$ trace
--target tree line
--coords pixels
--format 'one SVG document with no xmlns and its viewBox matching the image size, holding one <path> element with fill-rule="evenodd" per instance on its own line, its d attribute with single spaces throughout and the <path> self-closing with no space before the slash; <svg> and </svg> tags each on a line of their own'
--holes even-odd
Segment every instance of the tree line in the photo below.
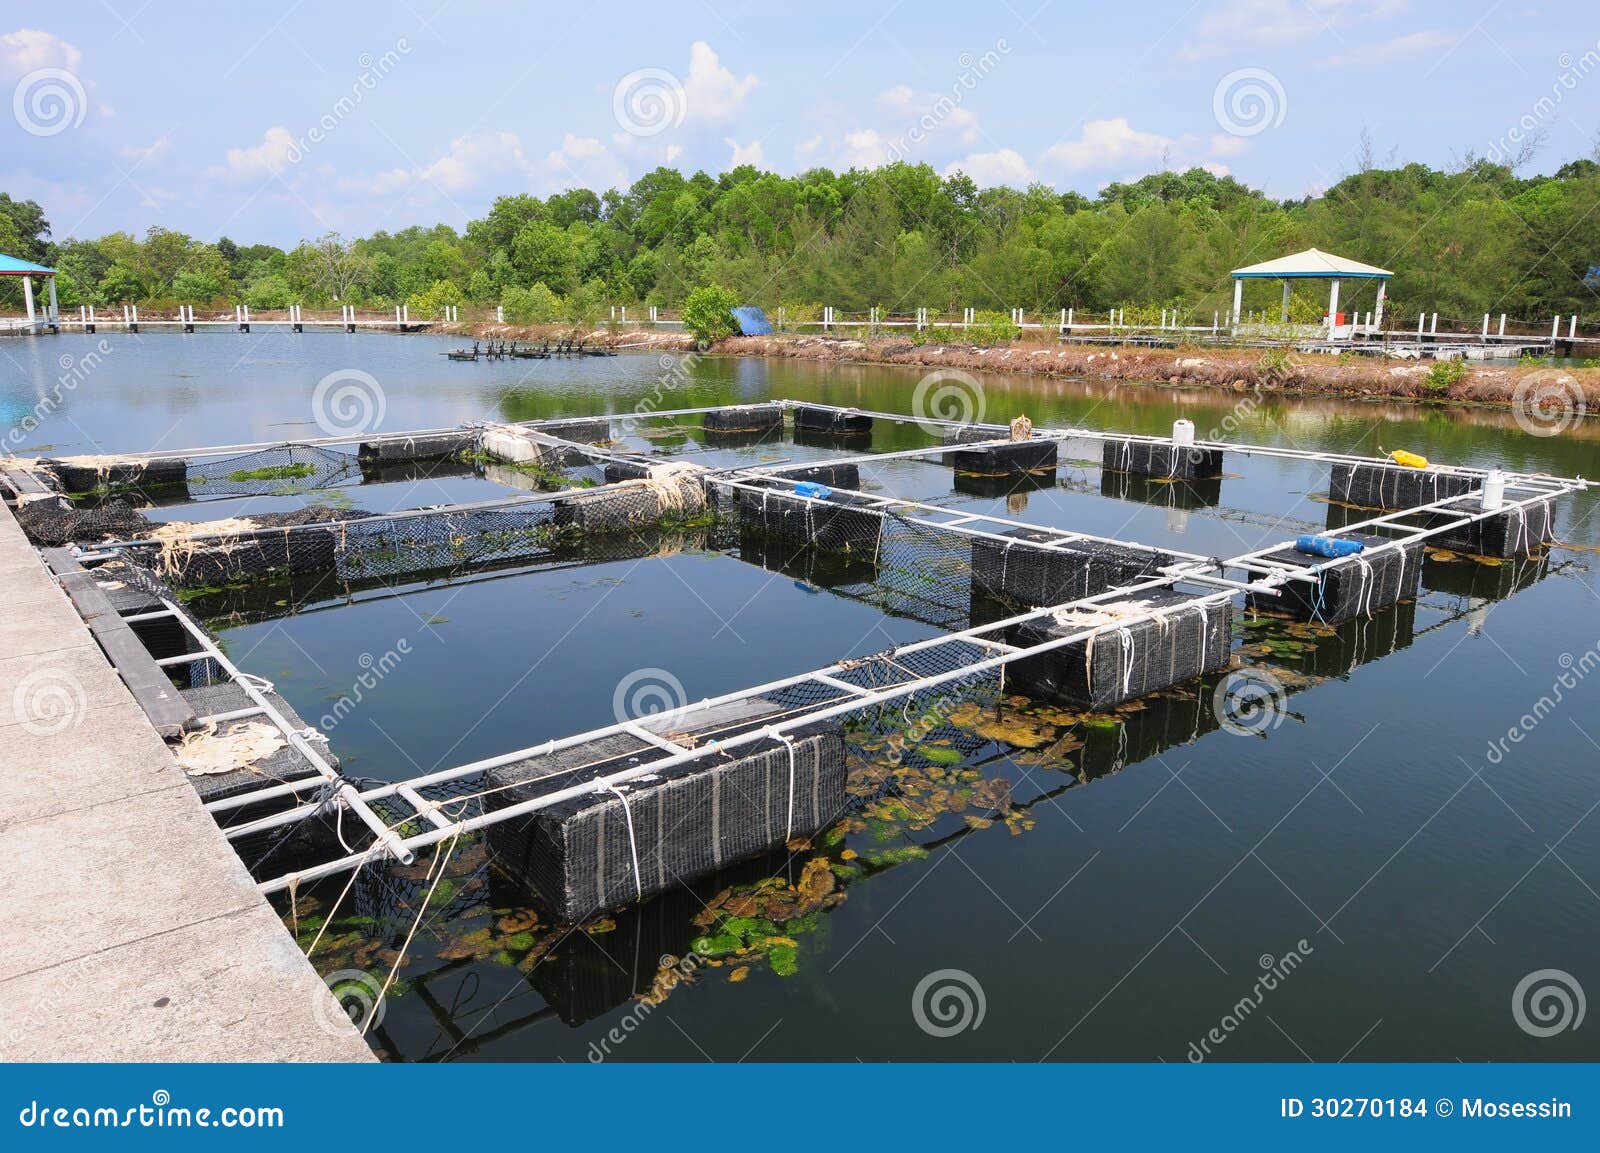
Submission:
<svg viewBox="0 0 1600 1153">
<path fill-rule="evenodd" d="M 1389 307 L 1399 314 L 1433 311 L 1460 319 L 1501 312 L 1528 319 L 1585 312 L 1600 282 L 1600 163 L 1582 158 L 1547 176 L 1518 177 L 1511 168 L 1473 159 L 1450 172 L 1418 164 L 1384 168 L 1367 163 L 1320 194 L 1285 201 L 1199 168 L 1106 185 L 1093 199 L 1041 185 L 980 189 L 967 177 L 909 163 L 838 173 L 819 168 L 787 177 L 744 165 L 718 176 L 659 167 L 623 190 L 504 195 L 461 232 L 443 223 L 348 239 L 333 232 L 286 249 L 223 238 L 209 243 L 164 227 L 86 238 L 54 238 L 41 206 L 0 193 L 0 251 L 57 267 L 60 304 L 281 308 L 289 304 L 386 308 L 405 302 L 418 317 L 450 305 L 502 306 L 514 321 L 594 320 L 611 304 L 681 306 L 695 288 L 720 285 L 742 301 L 807 319 L 826 303 L 843 312 L 1026 308 L 1030 312 L 1178 309 L 1196 319 L 1231 306 L 1230 269 L 1313 246 L 1394 270 Z M 1279 287 L 1273 282 L 1247 285 L 1246 308 L 1277 309 Z M 1348 287 L 1342 297 L 1356 309 L 1372 304 Z M 21 292 L 7 284 L 3 303 L 15 309 Z"/>
</svg>

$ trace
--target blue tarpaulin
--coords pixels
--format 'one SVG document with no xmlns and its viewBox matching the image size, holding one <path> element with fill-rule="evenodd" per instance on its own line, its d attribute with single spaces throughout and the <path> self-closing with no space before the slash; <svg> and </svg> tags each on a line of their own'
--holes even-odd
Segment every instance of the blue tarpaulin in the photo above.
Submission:
<svg viewBox="0 0 1600 1153">
<path fill-rule="evenodd" d="M 774 329 L 769 319 L 761 308 L 753 306 L 734 307 L 731 312 L 743 336 L 759 336 L 772 334 Z"/>
</svg>

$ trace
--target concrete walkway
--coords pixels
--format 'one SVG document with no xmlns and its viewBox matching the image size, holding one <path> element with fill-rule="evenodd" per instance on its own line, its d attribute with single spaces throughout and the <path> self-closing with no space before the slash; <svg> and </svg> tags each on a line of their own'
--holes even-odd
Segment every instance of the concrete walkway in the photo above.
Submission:
<svg viewBox="0 0 1600 1153">
<path fill-rule="evenodd" d="M 253 882 L 182 772 L 4 506 L 0 505 L 0 912 L 0 1061 L 367 1061 L 375 1059 Z"/>
</svg>

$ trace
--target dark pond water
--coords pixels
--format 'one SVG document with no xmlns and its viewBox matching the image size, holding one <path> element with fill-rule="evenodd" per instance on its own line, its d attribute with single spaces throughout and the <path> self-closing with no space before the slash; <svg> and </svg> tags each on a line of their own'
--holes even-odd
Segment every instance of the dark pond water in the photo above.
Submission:
<svg viewBox="0 0 1600 1153">
<path fill-rule="evenodd" d="M 484 865 L 481 843 L 459 845 L 373 1038 L 386 1057 L 411 1059 L 1190 1058 L 1202 1043 L 1220 1059 L 1600 1057 L 1593 1027 L 1541 1035 L 1520 1026 L 1513 995 L 1529 973 L 1600 991 L 1600 692 L 1595 500 L 1583 497 L 1559 508 L 1556 549 L 1543 562 L 1499 565 L 1430 556 L 1419 600 L 1336 632 L 1252 621 L 1235 629 L 1239 660 L 1270 670 L 1288 690 L 1286 717 L 1262 734 L 1241 737 L 1218 726 L 1209 681 L 1112 717 L 1085 717 L 1015 699 L 957 712 L 958 749 L 900 778 L 897 796 L 872 799 L 811 846 L 573 930 L 549 925 L 516 887 Z M 616 687 L 636 669 L 666 670 L 696 699 L 935 633 L 931 620 L 884 610 L 849 581 L 774 568 L 693 532 L 666 536 L 630 554 L 307 603 L 293 616 L 256 612 L 217 628 L 242 667 L 269 678 L 313 724 L 380 653 L 404 640 L 411 651 L 330 734 L 350 771 L 392 780 L 611 722 Z M 744 401 L 778 395 L 909 412 L 916 373 L 783 362 L 703 360 L 664 395 L 658 358 L 453 365 L 432 338 L 261 335 L 9 341 L 0 346 L 0 399 L 11 427 L 53 391 L 62 355 L 97 360 L 17 451 L 74 453 L 318 436 L 311 395 L 327 373 L 357 367 L 382 385 L 385 430 Z M 1367 453 L 1403 447 L 1441 461 L 1571 474 L 1600 472 L 1595 429 L 1552 439 L 1527 435 L 1501 413 L 1278 399 L 1240 406 L 1231 395 L 995 377 L 983 381 L 990 419 L 1026 411 L 1036 422 L 1163 433 L 1179 414 L 1240 440 Z M 1089 444 L 1071 448 L 1053 487 L 1009 496 L 955 491 L 950 470 L 931 462 L 882 461 L 863 471 L 872 489 L 1209 555 L 1233 554 L 1327 524 L 1326 472 L 1306 463 L 1230 457 L 1220 490 L 1137 487 L 1101 473 Z M 384 973 L 412 919 L 364 880 L 334 918 L 312 959 L 323 972 Z M 506 491 L 471 473 L 426 486 L 362 486 L 345 497 L 368 508 L 438 503 Z M 917 1001 L 919 986 L 963 988 L 983 1020 L 948 1035 Z M 296 927 L 309 945 L 343 882 L 302 894 Z M 784 442 L 713 455 L 752 462 L 821 452 Z M 927 443 L 916 426 L 878 426 L 875 451 Z M 680 982 L 671 963 L 698 945 L 717 960 Z M 701 453 L 697 431 L 652 441 L 662 451 Z M 421 873 L 386 879 L 418 899 Z M 1525 715 L 1520 742 L 1490 750 Z M 215 504 L 205 517 L 257 506 Z"/>
</svg>

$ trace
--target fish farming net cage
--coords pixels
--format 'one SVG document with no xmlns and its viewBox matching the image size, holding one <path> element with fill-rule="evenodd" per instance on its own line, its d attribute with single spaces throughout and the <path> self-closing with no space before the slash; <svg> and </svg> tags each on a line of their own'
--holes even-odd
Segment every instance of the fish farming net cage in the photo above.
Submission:
<svg viewBox="0 0 1600 1153">
<path fill-rule="evenodd" d="M 666 495 L 643 484 L 549 500 L 526 498 L 478 506 L 384 514 L 356 513 L 314 507 L 283 514 L 263 514 L 241 520 L 158 529 L 133 553 L 177 587 L 201 587 L 319 576 L 349 585 L 423 578 L 515 561 L 558 560 L 574 556 L 647 555 L 661 546 L 662 527 L 699 516 L 704 508 L 697 484 Z M 616 538 L 610 549 L 599 541 L 602 536 Z"/>
<path fill-rule="evenodd" d="M 844 664 L 837 679 L 867 690 L 911 684 L 936 674 L 957 674 L 938 686 L 914 689 L 895 699 L 840 710 L 854 695 L 836 686 L 805 681 L 714 708 L 709 726 L 689 709 L 680 722 L 665 714 L 662 730 L 703 754 L 608 790 L 599 779 L 663 759 L 666 753 L 623 732 L 605 733 L 554 753 L 535 750 L 524 760 L 440 782 L 416 785 L 415 793 L 451 822 L 467 821 L 508 806 L 550 797 L 545 807 L 488 825 L 482 832 L 495 865 L 566 923 L 670 890 L 683 880 L 708 874 L 826 829 L 857 808 L 896 789 L 893 774 L 885 774 L 870 788 L 846 787 L 850 766 L 862 762 L 863 749 L 893 749 L 897 763 L 928 768 L 984 752 L 993 742 L 950 723 L 950 715 L 967 702 L 993 703 L 1003 680 L 994 667 L 960 673 L 989 655 L 980 645 L 957 643 L 909 653 L 876 654 Z M 356 883 L 357 910 L 380 920 L 423 907 L 428 863 L 399 867 L 373 854 L 372 878 Z M 385 824 L 405 836 L 426 830 L 426 818 L 406 801 L 393 794 L 369 802 Z M 458 882 L 427 905 L 430 915 L 460 901 L 464 910 L 481 897 L 464 891 L 478 885 Z M 733 749 L 718 745 L 738 733 L 755 735 Z M 768 725 L 785 724 L 787 741 L 765 735 Z M 805 719 L 824 710 L 837 710 L 811 724 Z M 453 853 L 477 834 L 465 834 Z"/>
<path fill-rule="evenodd" d="M 740 559 L 878 608 L 891 615 L 916 620 L 943 630 L 964 628 L 971 617 L 973 537 L 917 522 L 892 506 L 840 504 L 838 513 L 796 500 L 784 486 L 757 493 L 744 483 L 712 479 L 707 483 L 717 524 L 725 529 L 722 540 L 731 547 L 736 544 Z"/>
<path fill-rule="evenodd" d="M 606 482 L 604 454 L 591 454 L 579 443 L 554 444 L 528 465 L 498 460 L 482 451 L 484 429 L 470 427 L 441 434 L 393 437 L 344 446 L 287 442 L 233 455 L 145 459 L 106 457 L 47 459 L 39 461 L 61 492 L 77 501 L 129 497 L 144 503 L 170 505 L 215 498 L 290 495 L 349 485 L 424 478 L 436 471 L 453 472 L 466 466 L 511 488 L 538 491 L 597 486 Z"/>
</svg>

